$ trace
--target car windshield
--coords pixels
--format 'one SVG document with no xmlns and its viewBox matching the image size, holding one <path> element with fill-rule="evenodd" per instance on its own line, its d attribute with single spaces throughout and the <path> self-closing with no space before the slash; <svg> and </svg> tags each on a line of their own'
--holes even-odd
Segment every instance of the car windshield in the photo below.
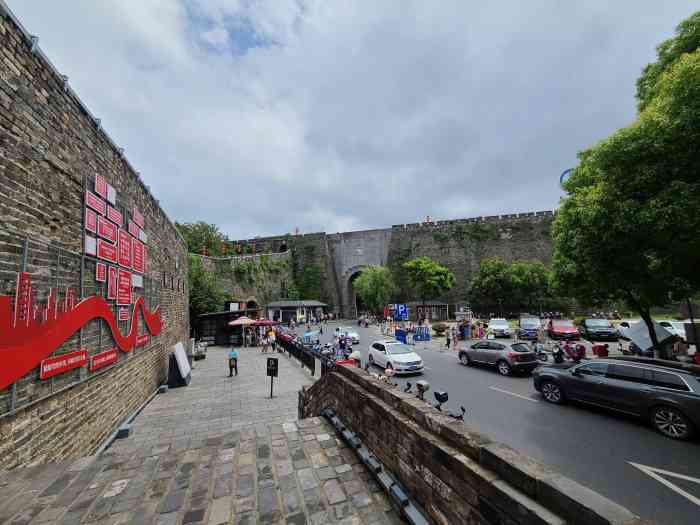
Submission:
<svg viewBox="0 0 700 525">
<path fill-rule="evenodd" d="M 534 319 L 521 319 L 520 324 L 521 328 L 539 328 L 540 324 L 540 320 L 532 318 Z"/>
<path fill-rule="evenodd" d="M 603 327 L 607 328 L 611 327 L 611 323 L 608 320 L 604 319 L 589 319 L 585 321 L 586 325 L 592 327 Z"/>
<path fill-rule="evenodd" d="M 516 343 L 511 345 L 511 349 L 516 352 L 522 353 L 529 352 L 531 351 L 529 346 L 523 343 Z"/>
<path fill-rule="evenodd" d="M 393 354 L 406 354 L 413 353 L 413 350 L 408 345 L 400 344 L 392 344 L 387 346 L 388 353 Z"/>
<path fill-rule="evenodd" d="M 489 324 L 493 325 L 494 326 L 507 326 L 508 324 L 506 320 L 504 319 L 492 319 Z"/>
<path fill-rule="evenodd" d="M 557 320 L 553 321 L 553 326 L 559 328 L 571 328 L 574 326 L 572 321 L 568 320 Z"/>
</svg>

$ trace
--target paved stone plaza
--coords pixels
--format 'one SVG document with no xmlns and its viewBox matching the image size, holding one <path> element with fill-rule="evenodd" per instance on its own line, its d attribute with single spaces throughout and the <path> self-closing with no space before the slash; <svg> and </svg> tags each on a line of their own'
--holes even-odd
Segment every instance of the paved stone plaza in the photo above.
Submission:
<svg viewBox="0 0 700 525">
<path fill-rule="evenodd" d="M 252 349 L 242 350 L 238 377 L 228 378 L 226 351 L 222 348 L 210 348 L 206 360 L 196 362 L 191 385 L 157 396 L 135 420 L 133 436 L 116 442 L 103 455 L 0 473 L 0 523 L 21 524 L 36 523 L 165 524 L 316 524 L 337 523 L 346 525 L 401 523 L 388 501 L 353 452 L 337 439 L 330 425 L 318 418 L 297 421 L 297 389 L 312 381 L 307 372 L 301 370 L 297 362 L 279 354 L 280 369 L 273 400 L 269 400 L 269 379 L 265 377 L 266 355 Z"/>
</svg>

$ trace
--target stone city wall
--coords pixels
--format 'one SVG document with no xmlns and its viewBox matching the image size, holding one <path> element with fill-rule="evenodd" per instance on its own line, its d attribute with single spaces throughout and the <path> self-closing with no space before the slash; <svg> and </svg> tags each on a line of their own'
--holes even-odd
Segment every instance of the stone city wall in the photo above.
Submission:
<svg viewBox="0 0 700 525">
<path fill-rule="evenodd" d="M 434 523 L 441 525 L 460 524 L 600 524 L 634 525 L 643 523 L 628 510 L 511 448 L 493 441 L 471 426 L 456 421 L 409 394 L 388 386 L 359 369 L 340 366 L 327 373 L 313 385 L 300 392 L 299 411 L 302 418 L 320 415 L 322 410 L 329 407 L 334 409 L 341 420 L 398 480 Z"/>
<path fill-rule="evenodd" d="M 211 257 L 196 255 L 201 261 L 205 270 L 215 273 L 228 298 L 228 299 L 246 302 L 253 301 L 260 306 L 286 297 L 290 286 L 294 283 L 293 274 L 293 264 L 291 250 L 279 253 L 264 253 L 253 255 L 244 255 L 228 257 Z"/>
<path fill-rule="evenodd" d="M 88 364 L 41 380 L 38 366 L 0 390 L 0 455 L 6 468 L 91 454 L 166 379 L 167 359 L 173 345 L 189 340 L 186 244 L 139 176 L 68 85 L 16 19 L 0 3 L 0 296 L 5 296 L 6 312 L 18 306 L 15 294 L 18 272 L 26 271 L 30 278 L 33 305 L 48 305 L 50 289 L 57 290 L 59 304 L 74 291 L 76 305 L 83 298 L 108 295 L 106 283 L 95 280 L 97 259 L 84 253 L 86 189 L 94 192 L 98 175 L 111 185 L 115 210 L 123 216 L 125 230 L 128 220 L 143 217 L 146 266 L 141 287 L 132 288 L 134 302 L 143 296 L 145 309 L 153 312 L 159 305 L 164 325 L 159 335 L 150 337 L 139 314 L 139 346 L 129 352 L 116 351 L 117 362 L 93 371 Z M 110 328 L 104 320 L 94 317 L 48 355 L 57 356 L 85 349 L 90 357 L 116 347 Z M 5 369 L 21 361 L 10 340 L 15 333 L 7 323 L 0 331 L 0 361 Z M 116 323 L 124 335 L 131 326 L 131 306 L 125 307 L 130 319 Z M 47 327 L 37 308 L 37 333 Z M 110 310 L 116 315 L 116 301 L 107 299 Z M 134 228 L 134 236 L 125 247 L 142 234 Z M 73 310 L 66 306 L 66 320 Z"/>
<path fill-rule="evenodd" d="M 399 286 L 398 301 L 419 300 L 401 276 L 401 264 L 417 256 L 428 256 L 447 266 L 456 276 L 455 287 L 442 297 L 431 298 L 452 304 L 467 301 L 471 281 L 484 258 L 498 256 L 509 262 L 517 260 L 538 260 L 550 264 L 552 249 L 550 232 L 555 213 L 548 211 L 536 212 L 409 224 L 394 225 L 390 228 L 332 234 L 316 233 L 250 239 L 236 242 L 250 245 L 254 243 L 258 252 L 276 252 L 282 249 L 292 251 L 294 279 L 301 280 L 310 273 L 319 270 L 322 277 L 321 288 L 317 295 L 301 298 L 318 299 L 335 307 L 335 311 L 345 316 L 355 316 L 351 279 L 369 265 L 385 265 L 395 270 Z"/>
</svg>

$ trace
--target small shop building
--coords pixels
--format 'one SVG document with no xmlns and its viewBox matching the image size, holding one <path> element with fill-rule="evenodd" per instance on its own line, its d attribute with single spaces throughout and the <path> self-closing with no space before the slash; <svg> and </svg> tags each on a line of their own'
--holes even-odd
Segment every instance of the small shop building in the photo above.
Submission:
<svg viewBox="0 0 700 525">
<path fill-rule="evenodd" d="M 267 314 L 266 318 L 283 323 L 286 323 L 293 319 L 297 322 L 305 322 L 309 320 L 313 317 L 319 318 L 328 311 L 328 305 L 319 301 L 313 300 L 283 300 L 269 303 L 266 308 Z"/>
</svg>

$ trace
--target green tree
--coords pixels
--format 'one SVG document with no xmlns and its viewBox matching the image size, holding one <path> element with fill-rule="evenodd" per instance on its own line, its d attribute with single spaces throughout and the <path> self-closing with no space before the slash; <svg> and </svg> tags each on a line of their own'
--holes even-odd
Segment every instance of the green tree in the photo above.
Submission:
<svg viewBox="0 0 700 525">
<path fill-rule="evenodd" d="M 409 284 L 415 291 L 423 304 L 424 306 L 427 299 L 433 299 L 438 297 L 449 291 L 454 286 L 455 278 L 453 273 L 449 269 L 428 257 L 422 256 L 408 261 L 403 264 L 403 268 L 406 273 L 406 278 Z"/>
<path fill-rule="evenodd" d="M 519 260 L 512 263 L 509 270 L 515 294 L 515 298 L 520 305 L 531 307 L 541 305 L 541 301 L 550 296 L 549 286 L 551 273 L 544 264 L 540 261 Z"/>
<path fill-rule="evenodd" d="M 697 13 L 678 26 L 677 36 L 659 46 L 659 59 L 646 68 L 638 84 L 639 113 L 635 122 L 579 154 L 579 163 L 564 187 L 569 195 L 563 200 L 552 230 L 554 245 L 553 266 L 556 284 L 586 304 L 601 304 L 622 300 L 639 313 L 647 326 L 653 343 L 657 346 L 658 342 L 652 326 L 651 308 L 666 305 L 673 299 L 684 299 L 700 289 L 700 274 L 697 270 L 700 253 L 700 153 L 700 15 Z"/>
<path fill-rule="evenodd" d="M 228 244 L 228 238 L 220 231 L 216 225 L 200 221 L 193 223 L 176 223 L 176 226 L 184 238 L 187 244 L 189 253 L 204 254 L 205 252 L 210 256 L 220 256 L 225 254 Z"/>
<path fill-rule="evenodd" d="M 305 264 L 299 279 L 296 285 L 301 299 L 320 300 L 322 292 L 322 275 L 320 266 L 315 263 Z"/>
<path fill-rule="evenodd" d="M 512 302 L 515 288 L 512 274 L 510 266 L 500 257 L 485 258 L 480 262 L 479 271 L 473 279 L 471 284 L 470 295 L 470 300 L 476 304 L 491 305 L 497 303 L 501 305 L 505 302 Z"/>
<path fill-rule="evenodd" d="M 189 312 L 190 320 L 190 325 L 194 327 L 194 322 L 197 316 L 204 313 L 222 311 L 226 295 L 219 282 L 215 273 L 207 271 L 204 267 L 201 260 L 197 255 L 189 254 L 188 257 Z"/>
<path fill-rule="evenodd" d="M 382 312 L 385 305 L 390 302 L 396 290 L 392 274 L 388 268 L 380 266 L 370 266 L 361 273 L 353 283 L 353 287 L 364 303 L 373 313 L 378 313 Z"/>
</svg>

